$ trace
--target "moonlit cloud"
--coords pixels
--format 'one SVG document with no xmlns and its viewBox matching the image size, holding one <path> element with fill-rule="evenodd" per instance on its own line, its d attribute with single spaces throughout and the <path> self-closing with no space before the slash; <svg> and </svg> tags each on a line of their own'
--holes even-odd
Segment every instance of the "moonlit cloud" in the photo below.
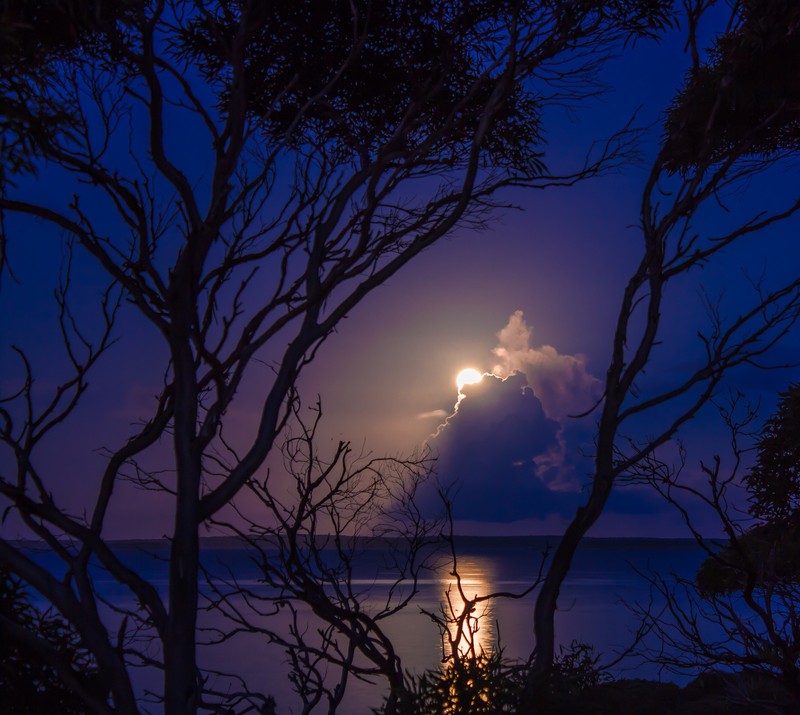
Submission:
<svg viewBox="0 0 800 715">
<path fill-rule="evenodd" d="M 446 418 L 448 415 L 447 411 L 443 409 L 438 409 L 430 411 L 423 412 L 416 415 L 416 419 L 423 420 L 433 419 L 435 418 L 440 420 Z"/>
<path fill-rule="evenodd" d="M 499 343 L 494 352 L 499 362 L 492 374 L 486 374 L 480 382 L 464 385 L 456 398 L 452 412 L 428 441 L 437 457 L 437 472 L 441 483 L 450 488 L 454 499 L 454 515 L 459 520 L 507 523 L 527 519 L 547 519 L 555 515 L 563 518 L 573 513 L 580 499 L 581 475 L 586 469 L 580 441 L 590 439 L 590 433 L 576 427 L 566 415 L 580 402 L 580 410 L 595 397 L 597 380 L 587 372 L 583 356 L 560 355 L 553 347 L 532 348 L 530 343 L 532 331 L 525 323 L 522 313 L 517 310 L 498 334 Z M 443 410 L 418 415 L 423 418 L 441 415 Z"/>
<path fill-rule="evenodd" d="M 464 385 L 455 400 L 453 410 L 428 441 L 437 459 L 438 482 L 448 488 L 453 502 L 453 517 L 474 532 L 476 523 L 488 524 L 497 533 L 498 528 L 560 531 L 553 526 L 569 519 L 584 500 L 583 490 L 590 469 L 594 418 L 575 419 L 569 414 L 585 410 L 598 398 L 600 382 L 588 372 L 583 355 L 561 355 L 553 346 L 531 347 L 532 328 L 525 323 L 521 310 L 511 314 L 508 323 L 498 334 L 499 345 L 493 351 L 499 361 L 492 374 L 485 374 L 480 382 Z M 653 508 L 641 490 L 627 490 L 614 495 L 610 508 L 622 514 L 649 513 Z M 438 496 L 432 485 L 423 497 L 423 509 L 435 510 Z M 431 418 L 443 410 L 424 414 Z"/>
<path fill-rule="evenodd" d="M 546 415 L 541 403 L 521 372 L 504 378 L 486 374 L 481 382 L 464 386 L 454 411 L 429 442 L 438 456 L 437 471 L 441 482 L 452 489 L 455 518 L 484 521 L 509 522 L 530 517 L 542 517 L 552 513 L 567 514 L 573 511 L 575 494 L 551 487 L 552 471 L 539 461 L 558 448 L 559 423 Z"/>
<path fill-rule="evenodd" d="M 534 347 L 532 343 L 533 327 L 526 324 L 522 311 L 517 310 L 510 316 L 507 325 L 497 333 L 498 345 L 492 350 L 498 361 L 492 372 L 502 377 L 522 372 L 541 402 L 546 414 L 561 425 L 555 441 L 548 451 L 536 458 L 539 473 L 550 485 L 551 489 L 559 491 L 575 491 L 581 487 L 588 464 L 587 456 L 592 451 L 593 419 L 575 419 L 570 416 L 583 413 L 595 403 L 601 392 L 601 382 L 587 370 L 585 355 L 580 354 L 572 355 L 559 353 L 557 349 L 549 345 Z"/>
<path fill-rule="evenodd" d="M 541 402 L 548 416 L 560 420 L 567 416 L 582 413 L 592 406 L 600 394 L 601 382 L 587 371 L 585 355 L 561 355 L 554 347 L 547 345 L 532 348 L 531 341 L 534 329 L 526 324 L 522 311 L 518 310 L 511 315 L 507 324 L 497 335 L 499 341 L 493 352 L 498 361 L 491 372 L 500 377 L 507 377 L 516 372 L 521 372 L 526 376 L 529 384 Z"/>
</svg>

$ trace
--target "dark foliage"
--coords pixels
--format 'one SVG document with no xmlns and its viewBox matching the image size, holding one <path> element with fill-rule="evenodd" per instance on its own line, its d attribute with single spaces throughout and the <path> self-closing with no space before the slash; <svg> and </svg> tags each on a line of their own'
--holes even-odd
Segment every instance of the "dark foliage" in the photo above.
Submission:
<svg viewBox="0 0 800 715">
<path fill-rule="evenodd" d="M 40 612 L 30 601 L 29 595 L 21 581 L 4 570 L 0 570 L 0 710 L 7 715 L 36 715 L 51 714 L 68 715 L 88 712 L 84 699 L 67 683 L 54 665 L 58 660 L 63 668 L 69 669 L 87 691 L 93 691 L 102 697 L 102 688 L 95 663 L 86 649 L 82 647 L 75 631 L 65 620 L 52 611 Z"/>
<path fill-rule="evenodd" d="M 409 689 L 393 708 L 380 711 L 384 715 L 419 715 L 423 714 L 476 715 L 499 715 L 523 713 L 541 713 L 572 712 L 571 707 L 578 704 L 588 691 L 610 681 L 610 676 L 599 668 L 592 647 L 573 641 L 568 648 L 562 647 L 546 680 L 538 682 L 532 703 L 530 690 L 531 664 L 509 660 L 503 656 L 502 650 L 452 660 L 439 670 L 427 671 L 410 679 Z"/>
<path fill-rule="evenodd" d="M 262 4 L 228 0 L 193 20 L 184 33 L 184 51 L 196 60 L 208 78 L 228 86 L 241 82 L 248 88 L 248 109 L 270 135 L 288 137 L 297 145 L 309 140 L 332 142 L 347 155 L 368 156 L 378 147 L 394 146 L 395 158 L 410 151 L 445 160 L 463 154 L 484 116 L 483 110 L 503 73 L 509 71 L 504 53 L 509 33 L 520 31 L 510 19 L 518 11 L 518 3 L 501 0 L 421 0 L 413 3 L 397 0 L 377 3 L 370 0 L 319 2 L 315 0 L 285 0 Z M 537 0 L 526 2 L 523 16 L 548 18 L 532 31 L 557 37 L 578 35 L 588 16 L 597 15 L 597 22 L 616 22 L 633 36 L 655 33 L 669 23 L 670 3 L 659 0 L 554 3 Z M 541 173 L 541 104 L 534 92 L 520 84 L 508 93 L 485 141 L 488 164 L 535 174 Z M 230 71 L 238 59 L 231 56 L 235 35 L 244 15 L 250 31 L 244 51 L 244 68 L 241 74 Z M 536 62 L 558 49 L 542 45 Z M 430 135 L 443 128 L 436 147 L 429 144 Z"/>
<path fill-rule="evenodd" d="M 58 64 L 83 52 L 93 53 L 101 45 L 108 47 L 107 38 L 116 32 L 116 26 L 141 4 L 141 0 L 0 0 L 0 160 L 0 177 L 34 169 L 33 159 L 40 155 L 40 146 L 50 140 L 59 132 L 69 131 L 73 123 L 73 117 L 66 107 L 53 105 L 42 98 L 47 83 L 58 82 Z"/>
<path fill-rule="evenodd" d="M 781 394 L 776 413 L 770 417 L 762 430 L 757 446 L 758 452 L 756 464 L 745 477 L 745 483 L 750 495 L 750 511 L 753 516 L 767 523 L 779 523 L 797 522 L 800 506 L 800 383 L 789 386 L 787 391 Z"/>
<path fill-rule="evenodd" d="M 12 68 L 17 71 L 35 70 L 41 63 L 57 57 L 62 57 L 92 41 L 97 34 L 107 31 L 121 16 L 122 11 L 133 4 L 130 0 L 121 2 L 112 0 L 0 0 L 0 61 L 6 71 Z"/>
<path fill-rule="evenodd" d="M 369 0 L 326 2 L 288 0 L 272 3 L 224 2 L 192 23 L 185 34 L 187 51 L 195 55 L 208 76 L 227 83 L 244 82 L 248 88 L 248 109 L 271 135 L 289 135 L 300 144 L 311 135 L 337 141 L 348 154 L 369 151 L 397 137 L 396 151 L 404 151 L 423 142 L 433 128 L 452 122 L 452 128 L 439 148 L 442 155 L 458 150 L 480 120 L 482 111 L 500 68 L 492 72 L 492 52 L 502 45 L 495 33 L 504 3 L 430 0 L 409 3 L 398 0 L 377 4 Z M 491 158 L 499 163 L 524 164 L 535 159 L 540 130 L 537 102 L 520 88 L 507 101 L 490 140 Z M 231 73 L 230 50 L 241 16 L 248 13 L 250 33 L 246 47 L 243 77 Z M 409 132 L 401 127 L 412 116 L 415 127 Z M 409 114 L 409 102 L 423 105 Z"/>
<path fill-rule="evenodd" d="M 781 395 L 776 412 L 767 420 L 758 439 L 756 463 L 743 479 L 749 495 L 750 513 L 762 522 L 719 551 L 715 558 L 708 558 L 697 571 L 696 580 L 700 593 L 708 596 L 741 591 L 751 580 L 756 584 L 800 584 L 800 386 L 796 383 Z"/>
<path fill-rule="evenodd" d="M 717 39 L 710 50 L 708 61 L 694 68 L 667 115 L 665 154 L 672 171 L 723 160 L 732 153 L 748 156 L 768 157 L 787 150 L 796 150 L 800 143 L 800 5 L 795 0 L 745 0 L 739 4 L 738 22 L 731 30 Z"/>
<path fill-rule="evenodd" d="M 646 680 L 615 680 L 598 668 L 591 647 L 574 643 L 568 648 L 562 648 L 548 683 L 539 685 L 532 701 L 526 699 L 526 682 L 530 673 L 529 665 L 509 661 L 500 654 L 485 655 L 463 660 L 460 670 L 452 665 L 438 671 L 427 671 L 413 680 L 409 691 L 396 710 L 380 709 L 375 715 L 543 715 L 762 715 L 794 712 L 792 696 L 778 679 L 762 672 L 745 669 L 736 673 L 708 670 L 682 688 L 675 683 Z"/>
<path fill-rule="evenodd" d="M 706 559 L 701 565 L 696 575 L 696 583 L 701 594 L 705 596 L 717 595 L 741 591 L 751 577 L 760 584 L 800 583 L 800 529 L 798 525 L 770 524 L 756 527 L 738 539 L 735 545 L 728 545 L 712 558 Z"/>
<path fill-rule="evenodd" d="M 385 715 L 417 715 L 421 713 L 451 713 L 455 715 L 499 715 L 509 713 L 516 713 L 523 696 L 525 688 L 526 671 L 523 665 L 507 661 L 500 654 L 482 655 L 449 664 L 439 671 L 427 671 L 410 680 L 409 689 L 393 708 L 380 711 Z"/>
</svg>

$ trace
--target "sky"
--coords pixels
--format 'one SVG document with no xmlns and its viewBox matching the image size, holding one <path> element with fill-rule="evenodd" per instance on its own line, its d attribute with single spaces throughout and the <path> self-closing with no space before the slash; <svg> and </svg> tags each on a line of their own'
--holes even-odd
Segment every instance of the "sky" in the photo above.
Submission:
<svg viewBox="0 0 800 715">
<path fill-rule="evenodd" d="M 608 135 L 638 110 L 638 122 L 651 127 L 642 145 L 642 160 L 620 171 L 570 188 L 510 192 L 507 199 L 518 208 L 500 211 L 483 231 L 461 231 L 432 247 L 352 311 L 301 376 L 301 394 L 310 405 L 318 395 L 324 410 L 323 434 L 333 444 L 343 438 L 369 454 L 406 455 L 425 448 L 437 457 L 435 480 L 421 498 L 429 511 L 436 510 L 436 484 L 446 485 L 453 497 L 457 531 L 472 534 L 559 534 L 584 498 L 589 478 L 596 413 L 576 419 L 600 398 L 621 294 L 639 255 L 638 210 L 642 185 L 660 130 L 660 118 L 687 65 L 677 34 L 657 45 L 643 43 L 609 64 L 604 77 L 611 89 L 572 112 L 556 108 L 546 119 L 548 145 L 545 159 L 555 168 L 575 164 L 594 139 Z M 163 357 L 143 322 L 128 314 L 118 342 L 97 371 L 74 419 L 57 430 L 42 460 L 55 476 L 54 488 L 78 514 L 104 461 L 103 446 L 116 443 L 131 422 L 143 418 L 160 381 Z M 665 309 L 663 341 L 646 376 L 653 389 L 689 368 L 698 352 L 697 330 L 705 326 L 698 290 L 721 296 L 730 316 L 749 300 L 748 275 L 762 272 L 773 282 L 792 276 L 800 257 L 796 220 L 748 241 L 670 289 Z M 51 296 L 61 260 L 58 236 L 18 244 L 10 255 L 19 282 L 4 280 L 0 294 L 4 344 L 26 345 L 37 356 L 41 389 L 47 390 L 55 312 Z M 618 489 L 592 536 L 687 536 L 679 515 L 645 487 Z M 130 538 L 161 537 L 171 509 L 169 501 L 128 489 L 115 509 L 109 536 Z M 788 171 L 763 177 L 729 198 L 700 224 L 705 231 L 789 196 L 797 178 Z M 698 479 L 699 461 L 727 450 L 727 435 L 710 407 L 681 433 L 688 449 L 687 479 Z M 766 419 L 779 391 L 800 375 L 797 370 L 764 372 L 748 369 L 732 374 L 726 385 L 760 401 Z M 257 372 L 227 419 L 243 436 L 255 426 L 260 383 Z M 76 310 L 89 312 L 101 282 L 89 266 L 79 265 L 76 280 Z M 0 362 L 5 390 L 19 375 L 19 364 L 5 346 Z M 456 374 L 467 367 L 485 374 L 480 382 L 457 389 Z M 795 332 L 779 350 L 778 360 L 790 361 L 800 347 L 800 337 Z M 44 177 L 30 192 L 63 191 L 58 177 Z M 639 422 L 634 428 L 644 435 L 654 426 Z"/>
</svg>

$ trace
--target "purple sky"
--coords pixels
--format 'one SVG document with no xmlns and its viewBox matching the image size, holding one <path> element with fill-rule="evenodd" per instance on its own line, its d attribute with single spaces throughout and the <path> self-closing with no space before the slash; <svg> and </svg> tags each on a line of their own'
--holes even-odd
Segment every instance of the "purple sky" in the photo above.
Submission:
<svg viewBox="0 0 800 715">
<path fill-rule="evenodd" d="M 641 186 L 658 137 L 662 113 L 682 77 L 686 62 L 676 35 L 657 45 L 642 44 L 609 65 L 605 77 L 612 90 L 572 113 L 551 109 L 546 160 L 555 168 L 576 164 L 593 139 L 609 135 L 641 107 L 638 122 L 653 125 L 639 164 L 573 188 L 508 194 L 521 210 L 502 211 L 484 232 L 457 234 L 430 249 L 355 310 L 326 343 L 300 381 L 306 402 L 322 397 L 325 437 L 350 440 L 374 453 L 406 454 L 427 443 L 439 457 L 438 478 L 453 485 L 459 530 L 471 533 L 558 533 L 581 500 L 590 462 L 594 418 L 574 419 L 568 416 L 588 408 L 600 393 L 621 293 L 641 246 L 636 226 Z M 42 461 L 55 477 L 52 489 L 79 513 L 103 463 L 102 446 L 118 443 L 132 421 L 145 417 L 162 375 L 164 356 L 144 322 L 127 309 L 118 331 L 119 341 L 96 372 L 79 411 L 53 435 Z M 670 289 L 664 325 L 664 341 L 647 375 L 653 387 L 688 367 L 698 348 L 695 332 L 705 326 L 697 289 L 703 284 L 712 295 L 723 294 L 725 308 L 732 316 L 749 297 L 745 270 L 777 282 L 797 271 L 800 257 L 795 220 L 733 249 L 705 269 Z M 4 279 L 0 296 L 3 343 L 25 346 L 33 354 L 42 394 L 55 383 L 47 377 L 61 365 L 52 295 L 61 259 L 60 238 L 30 221 L 23 230 L 36 233 L 12 238 L 10 258 L 18 283 Z M 616 495 L 593 535 L 683 536 L 679 518 L 645 489 L 628 487 Z M 139 537 L 163 535 L 171 508 L 168 500 L 124 487 L 109 532 L 111 536 Z M 797 181 L 794 173 L 764 175 L 698 224 L 706 231 L 787 198 Z M 765 418 L 774 404 L 776 393 L 800 376 L 797 371 L 761 372 L 750 370 L 732 374 L 727 384 L 761 401 Z M 683 432 L 689 451 L 688 479 L 701 459 L 726 449 L 725 437 L 710 408 Z M 252 375 L 236 407 L 229 412 L 230 434 L 243 440 L 253 428 L 268 370 Z M 76 263 L 76 312 L 90 317 L 101 279 L 88 261 Z M 67 194 L 73 190 L 58 176 L 44 175 L 22 187 L 32 194 Z M 0 363 L 4 391 L 14 385 L 21 372 L 12 352 L 4 346 Z M 493 375 L 464 389 L 460 402 L 454 376 L 468 366 Z M 792 359 L 800 346 L 797 333 L 783 346 L 780 360 Z M 191 148 L 175 140 L 176 151 L 190 156 Z"/>
</svg>

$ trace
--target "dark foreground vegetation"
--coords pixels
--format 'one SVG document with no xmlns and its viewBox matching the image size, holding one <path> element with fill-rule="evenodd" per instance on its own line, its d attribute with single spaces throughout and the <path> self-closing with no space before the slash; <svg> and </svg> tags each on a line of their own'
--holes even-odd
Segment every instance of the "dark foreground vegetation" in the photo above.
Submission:
<svg viewBox="0 0 800 715">
<path fill-rule="evenodd" d="M 618 680 L 589 688 L 577 694 L 557 695 L 539 710 L 534 709 L 527 711 L 559 715 L 587 714 L 592 715 L 631 715 L 761 715 L 796 712 L 796 706 L 790 695 L 775 680 L 748 673 L 728 674 L 712 671 L 699 677 L 682 688 L 673 683 L 642 680 Z"/>
<path fill-rule="evenodd" d="M 498 685 L 505 689 L 498 700 L 482 699 L 474 691 L 461 701 L 453 690 L 449 700 L 442 697 L 441 682 L 435 692 L 416 693 L 399 712 L 405 715 L 439 714 L 466 715 L 521 715 L 526 714 L 557 715 L 763 715 L 780 713 L 788 715 L 798 711 L 790 695 L 776 680 L 752 673 L 733 674 L 711 671 L 698 677 L 682 688 L 672 682 L 632 679 L 611 680 L 581 687 L 569 677 L 552 682 L 550 690 L 542 687 L 532 701 L 516 700 L 512 684 L 502 680 Z M 470 703 L 465 708 L 460 702 Z"/>
</svg>

